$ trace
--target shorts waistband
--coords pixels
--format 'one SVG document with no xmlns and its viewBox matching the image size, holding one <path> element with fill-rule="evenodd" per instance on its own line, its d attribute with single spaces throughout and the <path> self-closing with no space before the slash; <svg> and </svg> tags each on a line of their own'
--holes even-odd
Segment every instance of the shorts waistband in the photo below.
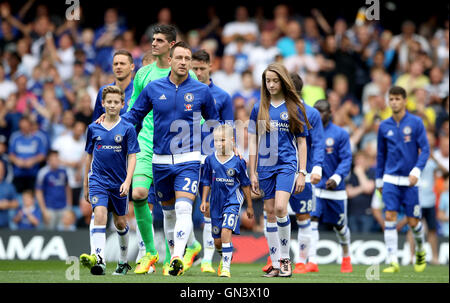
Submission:
<svg viewBox="0 0 450 303">
<path fill-rule="evenodd" d="M 383 177 L 383 182 L 389 183 L 392 184 L 399 186 L 410 186 L 410 184 L 409 177 L 405 176 L 398 176 L 386 174 L 384 174 Z M 419 186 L 419 182 L 417 182 L 415 186 Z"/>
<path fill-rule="evenodd" d="M 194 151 L 196 152 L 191 152 L 179 154 L 171 155 L 162 155 L 154 154 L 153 157 L 152 163 L 157 164 L 177 164 L 186 162 L 195 161 L 201 162 L 201 152 L 199 151 Z"/>
<path fill-rule="evenodd" d="M 336 191 L 323 189 L 319 188 L 315 188 L 315 196 L 323 199 L 338 200 L 346 200 L 347 198 L 347 194 L 345 190 L 340 190 Z"/>
</svg>

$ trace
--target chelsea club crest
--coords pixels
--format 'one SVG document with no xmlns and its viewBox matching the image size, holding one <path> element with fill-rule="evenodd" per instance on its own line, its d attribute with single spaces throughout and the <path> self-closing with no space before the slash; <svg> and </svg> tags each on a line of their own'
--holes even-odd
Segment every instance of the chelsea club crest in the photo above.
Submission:
<svg viewBox="0 0 450 303">
<path fill-rule="evenodd" d="M 120 134 L 119 134 L 115 136 L 114 139 L 116 143 L 118 143 L 122 142 L 123 138 Z"/>
<path fill-rule="evenodd" d="M 184 100 L 187 102 L 192 102 L 194 99 L 194 95 L 191 93 L 186 93 L 184 96 Z"/>
<path fill-rule="evenodd" d="M 287 121 L 289 116 L 288 117 L 288 113 L 287 112 L 283 112 L 280 114 L 280 118 L 285 121 Z"/>
<path fill-rule="evenodd" d="M 229 168 L 227 171 L 227 175 L 230 177 L 233 177 L 235 174 L 235 170 L 233 168 Z"/>
</svg>

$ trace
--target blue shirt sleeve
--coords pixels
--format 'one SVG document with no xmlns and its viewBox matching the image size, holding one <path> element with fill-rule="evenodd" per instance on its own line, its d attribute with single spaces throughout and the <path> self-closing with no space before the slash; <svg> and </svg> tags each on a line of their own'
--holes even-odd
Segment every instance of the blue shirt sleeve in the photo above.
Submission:
<svg viewBox="0 0 450 303">
<path fill-rule="evenodd" d="M 316 109 L 311 117 L 310 122 L 313 128 L 309 130 L 312 143 L 310 152 L 312 153 L 313 159 L 312 167 L 317 166 L 322 167 L 325 155 L 325 150 L 323 136 L 324 138 L 324 132 L 322 123 L 319 112 Z"/>
<path fill-rule="evenodd" d="M 88 154 L 92 154 L 93 152 L 94 147 L 92 143 L 92 131 L 91 126 L 89 126 L 87 132 L 86 141 L 85 150 Z"/>
<path fill-rule="evenodd" d="M 304 137 L 308 136 L 309 132 L 306 125 L 304 116 L 302 112 L 298 108 L 298 115 L 300 119 L 304 124 L 303 125 L 303 131 L 301 132 L 296 133 L 295 135 L 297 138 L 300 137 Z"/>
<path fill-rule="evenodd" d="M 335 171 L 335 174 L 337 174 L 342 177 L 342 181 L 349 173 L 351 168 L 352 160 L 352 155 L 350 143 L 349 135 L 347 132 L 343 131 L 340 137 L 339 148 L 339 154 L 340 162 Z"/>
<path fill-rule="evenodd" d="M 92 122 L 96 121 L 104 112 L 104 108 L 102 106 L 102 96 L 103 86 L 98 92 L 95 104 L 92 118 Z"/>
<path fill-rule="evenodd" d="M 382 179 L 384 174 L 385 165 L 386 159 L 386 144 L 385 139 L 383 135 L 383 128 L 381 124 L 378 130 L 377 141 L 377 150 L 376 179 Z"/>
<path fill-rule="evenodd" d="M 149 90 L 151 89 L 153 83 L 149 83 L 142 91 L 137 98 L 131 109 L 121 116 L 123 118 L 128 122 L 135 126 L 140 124 L 148 113 L 153 109 L 153 104 L 151 99 Z"/>
<path fill-rule="evenodd" d="M 428 159 L 430 154 L 430 150 L 428 141 L 425 128 L 423 123 L 422 120 L 418 120 L 417 127 L 417 144 L 421 151 L 418 157 L 418 159 L 415 166 L 417 167 L 422 171 L 424 168 Z"/>
<path fill-rule="evenodd" d="M 127 154 L 134 154 L 140 152 L 140 148 L 139 145 L 137 138 L 136 130 L 132 127 L 130 127 L 127 132 Z"/>
<path fill-rule="evenodd" d="M 220 116 L 223 120 L 223 122 L 230 121 L 234 121 L 234 116 L 232 102 L 230 97 L 229 94 L 226 94 L 226 97 L 224 103 L 223 103 L 219 113 Z"/>
<path fill-rule="evenodd" d="M 250 180 L 247 173 L 247 169 L 246 165 L 245 160 L 241 159 L 239 159 L 239 176 L 238 176 L 241 186 L 250 186 L 251 184 Z"/>
<path fill-rule="evenodd" d="M 210 159 L 208 156 L 205 160 L 205 162 L 203 168 L 202 176 L 201 180 L 202 186 L 211 186 L 211 172 Z M 203 187 L 201 190 L 203 191 Z"/>
<path fill-rule="evenodd" d="M 256 104 L 255 104 L 251 112 L 250 117 L 248 128 L 248 132 L 254 134 L 256 134 L 257 118 L 258 114 L 258 110 Z"/>
<path fill-rule="evenodd" d="M 221 116 L 220 118 L 216 107 L 214 101 L 214 99 L 211 94 L 208 87 L 205 87 L 204 93 L 204 97 L 202 101 L 201 107 L 201 111 L 202 117 L 206 120 L 215 120 L 219 122 L 219 123 L 223 123 L 225 121 L 221 121 Z"/>
</svg>

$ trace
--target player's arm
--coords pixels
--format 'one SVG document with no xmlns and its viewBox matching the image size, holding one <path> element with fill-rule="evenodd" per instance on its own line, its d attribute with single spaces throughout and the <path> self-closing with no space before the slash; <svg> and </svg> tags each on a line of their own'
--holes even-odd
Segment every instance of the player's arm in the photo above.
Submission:
<svg viewBox="0 0 450 303">
<path fill-rule="evenodd" d="M 386 144 L 385 139 L 383 135 L 382 127 L 380 126 L 378 131 L 377 140 L 377 147 L 376 180 L 376 188 L 381 192 L 382 192 L 383 184 L 383 177 L 386 158 L 387 147 Z"/>
<path fill-rule="evenodd" d="M 210 190 L 210 186 L 203 185 L 202 190 L 202 201 L 200 207 L 201 212 L 204 213 L 209 209 L 209 201 L 207 201 L 207 197 L 209 196 Z"/>
<path fill-rule="evenodd" d="M 202 117 L 206 120 L 211 120 L 218 121 L 218 123 L 214 123 L 214 125 L 221 124 L 225 121 L 220 120 L 219 114 L 215 105 L 214 100 L 208 88 L 205 88 L 204 93 L 203 99 L 202 97 L 201 109 L 201 113 Z"/>
<path fill-rule="evenodd" d="M 129 110 L 124 114 L 121 117 L 133 125 L 137 125 L 137 124 L 142 122 L 145 116 L 153 109 L 153 105 L 149 93 L 150 89 L 149 86 L 146 86 L 141 93 L 140 93 L 132 107 L 129 107 Z"/>
<path fill-rule="evenodd" d="M 322 167 L 324 159 L 325 153 L 323 134 L 323 126 L 320 117 L 320 115 L 316 109 L 315 113 L 316 119 L 310 119 L 310 122 L 313 123 L 313 128 L 309 130 L 312 142 L 312 146 L 311 151 L 313 158 L 313 167 L 311 173 L 311 184 L 317 184 L 320 182 L 322 175 Z"/>
<path fill-rule="evenodd" d="M 341 182 L 349 173 L 351 168 L 352 160 L 352 155 L 349 136 L 345 131 L 341 136 L 338 149 L 340 162 L 337 167 L 334 174 L 327 181 L 326 185 L 327 189 L 331 189 L 332 190 L 338 186 Z"/>
<path fill-rule="evenodd" d="M 249 156 L 249 160 L 248 164 L 251 184 L 251 188 L 253 193 L 258 196 L 260 195 L 258 176 L 257 169 L 258 145 L 257 124 L 257 120 L 258 110 L 256 106 L 254 106 L 251 113 L 248 128 L 248 142 Z"/>
<path fill-rule="evenodd" d="M 133 92 L 128 106 L 127 111 L 130 111 L 138 97 L 142 91 L 144 87 L 143 88 L 143 84 L 146 72 L 150 72 L 151 69 L 145 68 L 146 67 L 141 67 L 136 73 L 136 74 L 133 80 Z"/>
<path fill-rule="evenodd" d="M 209 156 L 205 161 L 204 165 L 201 179 L 202 187 L 202 201 L 200 207 L 201 212 L 204 213 L 209 210 L 208 199 L 211 187 L 211 167 L 209 161 Z"/>
<path fill-rule="evenodd" d="M 252 219 L 254 215 L 254 211 L 252 203 L 251 192 L 251 187 L 249 186 L 242 186 L 241 189 L 243 190 L 244 196 L 247 202 L 247 206 L 246 213 L 248 218 L 251 219 Z"/>
<path fill-rule="evenodd" d="M 84 193 L 84 197 L 86 201 L 90 203 L 89 196 L 89 184 L 88 179 L 89 171 L 91 166 L 92 160 L 93 159 L 92 154 L 90 154 L 88 153 L 85 158 L 84 180 L 83 183 Z"/>
<path fill-rule="evenodd" d="M 104 112 L 102 105 L 102 93 L 103 89 L 100 89 L 97 95 L 96 99 L 93 113 L 92 118 L 92 122 L 95 122 Z"/>
<path fill-rule="evenodd" d="M 306 137 L 297 137 L 297 157 L 299 160 L 299 165 L 298 169 L 301 171 L 306 171 L 307 153 Z M 301 173 L 299 173 L 297 178 L 296 181 L 295 189 L 295 193 L 299 193 L 303 191 L 305 187 L 305 177 L 306 176 Z"/>
<path fill-rule="evenodd" d="M 425 166 L 430 154 L 430 150 L 425 128 L 421 120 L 417 127 L 418 132 L 417 137 L 417 141 L 420 151 L 415 167 L 411 171 L 409 174 L 410 187 L 416 185 Z"/>
<path fill-rule="evenodd" d="M 123 197 L 127 195 L 128 195 L 132 179 L 136 164 L 136 154 L 134 153 L 132 154 L 128 154 L 127 161 L 127 175 L 125 181 L 121 184 L 120 189 L 120 196 Z"/>
<path fill-rule="evenodd" d="M 247 202 L 247 210 L 246 212 L 249 219 L 253 218 L 254 212 L 252 203 L 251 190 L 251 182 L 249 178 L 247 173 L 247 169 L 245 160 L 241 159 L 239 163 L 239 172 L 238 176 L 237 176 L 241 185 L 241 189 L 243 190 L 244 196 Z"/>
</svg>

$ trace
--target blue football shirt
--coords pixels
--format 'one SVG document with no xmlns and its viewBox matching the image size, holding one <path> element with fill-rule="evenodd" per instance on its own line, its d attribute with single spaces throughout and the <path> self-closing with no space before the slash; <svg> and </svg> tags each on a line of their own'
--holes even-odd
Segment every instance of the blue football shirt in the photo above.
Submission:
<svg viewBox="0 0 450 303">
<path fill-rule="evenodd" d="M 203 170 L 202 180 L 203 186 L 211 186 L 210 205 L 210 210 L 211 218 L 221 218 L 225 209 L 231 205 L 242 205 L 244 198 L 243 194 L 240 188 L 242 186 L 248 186 L 251 184 L 247 174 L 246 162 L 233 154 L 229 159 L 222 163 L 218 160 L 215 152 L 206 158 Z"/>
<path fill-rule="evenodd" d="M 299 161 L 297 158 L 297 137 L 305 137 L 309 134 L 305 123 L 304 127 L 304 131 L 295 134 L 290 132 L 289 127 L 289 117 L 287 108 L 285 102 L 275 106 L 271 103 L 269 111 L 271 128 L 271 132 L 266 132 L 259 138 L 258 151 L 258 171 L 274 171 L 282 167 L 290 167 L 297 171 L 298 171 Z M 258 102 L 253 108 L 250 117 L 250 122 L 248 128 L 248 133 L 256 134 L 256 127 L 258 124 L 258 113 L 260 103 Z M 301 120 L 304 121 L 303 117 L 299 111 L 298 113 Z"/>
<path fill-rule="evenodd" d="M 93 156 L 91 167 L 89 174 L 89 185 L 99 185 L 108 188 L 117 188 L 125 181 L 127 173 L 127 155 L 141 152 L 138 144 L 136 132 L 133 126 L 119 117 L 119 121 L 109 130 L 102 124 L 93 123 L 89 125 L 87 135 L 85 151 Z"/>
</svg>

